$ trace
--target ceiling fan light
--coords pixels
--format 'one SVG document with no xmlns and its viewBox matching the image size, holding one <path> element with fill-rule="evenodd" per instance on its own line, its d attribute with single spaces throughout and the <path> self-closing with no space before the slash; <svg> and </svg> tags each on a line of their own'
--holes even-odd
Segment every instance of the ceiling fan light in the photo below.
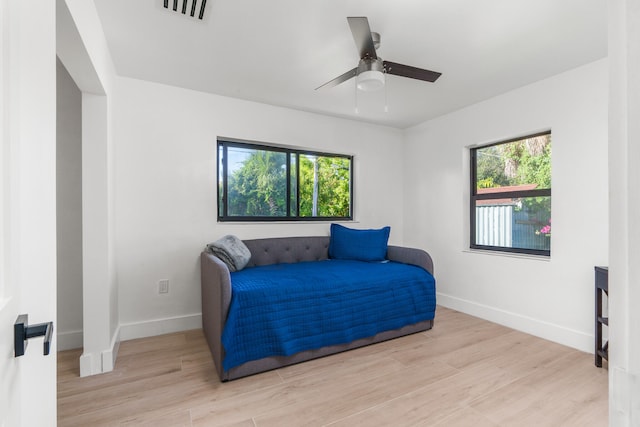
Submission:
<svg viewBox="0 0 640 427">
<path fill-rule="evenodd" d="M 357 86 L 359 90 L 366 91 L 375 91 L 380 89 L 384 86 L 385 82 L 384 76 L 383 72 L 376 70 L 367 70 L 369 71 L 364 71 L 357 75 Z"/>
</svg>

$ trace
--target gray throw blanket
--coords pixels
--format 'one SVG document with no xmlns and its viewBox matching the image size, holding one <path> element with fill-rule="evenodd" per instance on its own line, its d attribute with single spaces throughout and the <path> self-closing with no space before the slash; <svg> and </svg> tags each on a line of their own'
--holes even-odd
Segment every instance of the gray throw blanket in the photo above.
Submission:
<svg viewBox="0 0 640 427">
<path fill-rule="evenodd" d="M 214 242 L 207 245 L 206 251 L 213 254 L 225 263 L 231 272 L 240 271 L 247 265 L 251 257 L 251 253 L 244 243 L 238 237 L 231 235 L 227 235 Z"/>
</svg>

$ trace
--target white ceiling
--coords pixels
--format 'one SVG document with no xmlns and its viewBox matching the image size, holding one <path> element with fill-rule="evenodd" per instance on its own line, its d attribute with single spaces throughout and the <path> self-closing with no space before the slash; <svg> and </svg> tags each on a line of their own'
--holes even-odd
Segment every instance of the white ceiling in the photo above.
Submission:
<svg viewBox="0 0 640 427">
<path fill-rule="evenodd" d="M 165 9 L 162 0 L 95 0 L 117 71 L 120 75 L 270 104 L 403 128 L 607 56 L 607 0 L 395 0 L 208 0 L 204 19 L 200 21 Z M 358 94 L 358 113 L 353 79 L 333 88 L 315 91 L 317 87 L 357 65 L 358 56 L 346 16 L 367 16 L 372 30 L 381 33 L 382 43 L 378 53 L 383 59 L 442 72 L 440 79 L 434 83 L 387 75 L 387 94 L 388 113 L 384 111 L 385 91 Z"/>
</svg>

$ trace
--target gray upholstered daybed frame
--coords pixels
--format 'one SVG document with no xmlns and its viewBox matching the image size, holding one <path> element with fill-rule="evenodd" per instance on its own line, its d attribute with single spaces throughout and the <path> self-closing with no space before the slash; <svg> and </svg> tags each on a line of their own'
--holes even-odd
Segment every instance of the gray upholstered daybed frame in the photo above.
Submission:
<svg viewBox="0 0 640 427">
<path fill-rule="evenodd" d="M 202 321 L 204 333 L 213 357 L 219 377 L 222 381 L 226 381 L 324 356 L 375 343 L 410 334 L 430 329 L 433 325 L 433 320 L 424 321 L 398 329 L 382 332 L 370 337 L 344 344 L 325 347 L 319 349 L 300 352 L 290 356 L 275 356 L 248 362 L 224 372 L 222 366 L 224 350 L 220 341 L 227 315 L 232 293 L 229 269 L 225 264 L 212 254 L 202 252 L 201 258 Z M 328 258 L 329 236 L 314 236 L 244 240 L 252 255 L 248 267 L 273 264 L 323 260 Z M 389 260 L 420 266 L 433 274 L 433 263 L 428 253 L 419 249 L 389 246 L 387 256 Z"/>
</svg>

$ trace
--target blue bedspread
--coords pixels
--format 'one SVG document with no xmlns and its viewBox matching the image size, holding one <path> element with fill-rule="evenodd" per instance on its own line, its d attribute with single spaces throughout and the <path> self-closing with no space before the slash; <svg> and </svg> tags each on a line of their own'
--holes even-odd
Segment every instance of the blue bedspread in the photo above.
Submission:
<svg viewBox="0 0 640 427">
<path fill-rule="evenodd" d="M 338 260 L 279 264 L 250 268 L 230 274 L 233 286 L 231 303 L 222 338 L 226 354 L 222 365 L 225 371 L 249 361 L 276 355 L 288 356 L 301 351 L 316 349 L 329 345 L 341 344 L 433 318 L 435 313 L 435 281 L 432 275 L 420 267 L 393 262 L 378 263 Z"/>
</svg>

